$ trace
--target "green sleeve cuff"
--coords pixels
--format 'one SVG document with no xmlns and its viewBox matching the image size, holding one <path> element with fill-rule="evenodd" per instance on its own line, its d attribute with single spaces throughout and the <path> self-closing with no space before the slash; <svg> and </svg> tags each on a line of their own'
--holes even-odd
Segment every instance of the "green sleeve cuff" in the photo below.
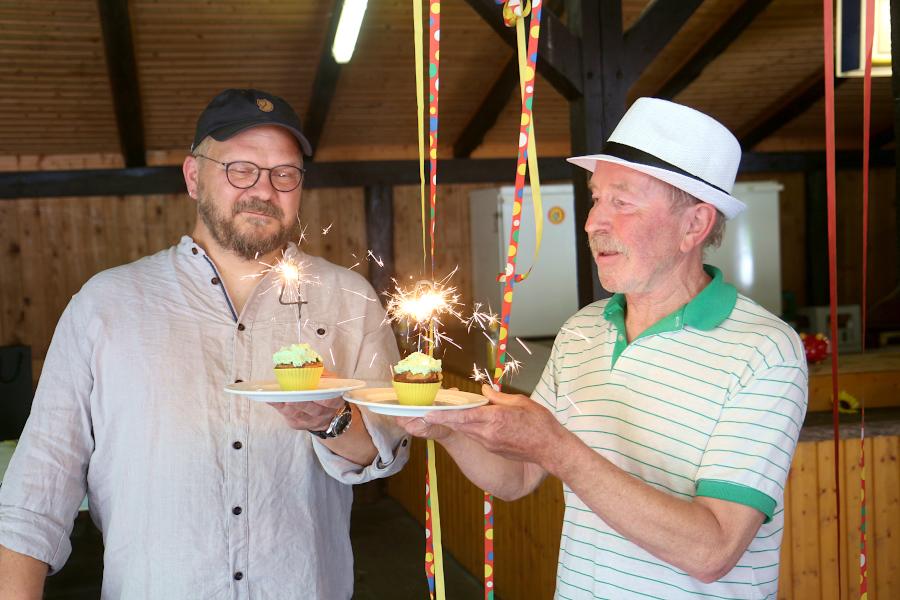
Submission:
<svg viewBox="0 0 900 600">
<path fill-rule="evenodd" d="M 737 503 L 755 508 L 765 515 L 764 523 L 768 523 L 772 519 L 777 502 L 769 496 L 753 488 L 731 482 L 705 479 L 698 482 L 696 490 L 696 496 L 710 497 Z"/>
</svg>

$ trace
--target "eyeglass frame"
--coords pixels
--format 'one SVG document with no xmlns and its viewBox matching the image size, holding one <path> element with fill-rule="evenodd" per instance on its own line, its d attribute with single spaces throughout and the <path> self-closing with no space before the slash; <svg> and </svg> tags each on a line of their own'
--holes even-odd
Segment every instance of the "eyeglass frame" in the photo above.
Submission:
<svg viewBox="0 0 900 600">
<path fill-rule="evenodd" d="M 262 167 L 251 161 L 243 160 L 224 162 L 217 160 L 202 154 L 192 154 L 196 158 L 202 158 L 218 164 L 225 168 L 226 181 L 236 189 L 249 189 L 258 183 L 262 171 L 265 170 L 269 172 L 268 178 L 271 186 L 277 191 L 284 193 L 289 193 L 299 188 L 305 179 L 306 169 L 295 165 L 288 164 L 276 165 L 270 168 Z M 232 182 L 229 176 L 229 170 L 230 166 L 239 163 L 243 163 L 253 165 L 257 170 L 257 175 L 255 180 L 250 184 L 244 187 L 236 185 Z M 291 167 L 297 169 L 300 173 L 299 183 L 294 187 L 288 190 L 282 190 L 276 187 L 272 178 L 272 174 L 273 170 L 282 167 Z"/>
</svg>

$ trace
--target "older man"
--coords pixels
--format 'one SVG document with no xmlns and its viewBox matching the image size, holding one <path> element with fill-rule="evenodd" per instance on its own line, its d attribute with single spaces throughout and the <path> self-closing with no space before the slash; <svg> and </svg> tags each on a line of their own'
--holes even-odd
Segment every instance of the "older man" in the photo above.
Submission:
<svg viewBox="0 0 900 600">
<path fill-rule="evenodd" d="M 741 155 L 738 141 L 718 122 L 690 108 L 656 99 L 639 99 L 618 125 L 602 154 L 569 160 L 593 172 L 590 182 L 593 204 L 585 226 L 603 287 L 615 293 L 611 298 L 590 304 L 568 320 L 555 342 L 548 363 L 531 399 L 483 389 L 491 405 L 463 412 L 435 412 L 404 424 L 411 433 L 438 438 L 471 480 L 502 498 L 515 499 L 532 492 L 549 473 L 563 481 L 566 506 L 558 565 L 557 598 L 774 598 L 783 524 L 783 491 L 807 402 L 807 369 L 799 338 L 787 325 L 724 282 L 720 270 L 702 264 L 704 246 L 721 238 L 724 222 L 745 207 L 730 194 Z"/>
<path fill-rule="evenodd" d="M 368 283 L 355 273 L 304 253 L 288 240 L 297 221 L 304 172 L 302 154 L 311 151 L 295 113 L 284 100 L 259 90 L 229 90 L 219 93 L 200 116 L 191 152 L 182 165 L 188 192 L 197 201 L 198 217 L 193 233 L 165 251 L 94 276 L 72 300 L 60 320 L 45 361 L 32 412 L 0 491 L 0 596 L 4 598 L 39 598 L 45 575 L 61 569 L 70 552 L 69 536 L 75 515 L 86 491 L 92 517 L 104 534 L 103 598 L 320 598 L 350 598 L 354 582 L 348 526 L 353 484 L 394 473 L 405 463 L 408 449 L 402 430 L 338 400 L 273 406 L 225 394 L 222 387 L 235 381 L 272 379 L 272 353 L 298 337 L 297 308 L 280 304 L 276 275 L 260 271 L 284 255 L 304 264 L 310 284 L 304 284 L 301 338 L 327 357 L 328 368 L 350 377 L 377 379 L 398 354 L 395 341 Z"/>
</svg>

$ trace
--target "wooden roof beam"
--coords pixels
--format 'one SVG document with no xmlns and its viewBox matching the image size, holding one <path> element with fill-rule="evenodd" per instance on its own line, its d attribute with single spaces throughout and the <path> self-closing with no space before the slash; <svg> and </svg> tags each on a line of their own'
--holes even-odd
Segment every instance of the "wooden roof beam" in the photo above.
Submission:
<svg viewBox="0 0 900 600">
<path fill-rule="evenodd" d="M 132 29 L 128 5 L 128 0 L 98 0 L 98 6 L 108 74 L 118 131 L 121 150 L 126 167 L 132 168 L 146 166 L 146 153 L 141 100 L 132 35 Z"/>
<path fill-rule="evenodd" d="M 313 154 L 317 151 L 339 79 L 341 65 L 336 62 L 332 53 L 332 49 L 340 16 L 344 5 L 344 0 L 335 0 L 333 8 L 321 50 L 320 57 L 313 85 L 312 95 L 303 128 L 303 132 L 310 144 Z"/>
<path fill-rule="evenodd" d="M 740 128 L 736 133 L 743 149 L 748 150 L 754 147 L 760 142 L 774 133 L 798 116 L 805 112 L 824 96 L 825 79 L 821 71 L 817 70 L 815 74 L 809 77 L 787 93 L 772 103 L 748 124 Z M 847 79 L 837 78 L 835 82 L 835 89 Z"/>
<path fill-rule="evenodd" d="M 696 79 L 706 67 L 731 45 L 740 35 L 771 2 L 771 0 L 744 0 L 732 14 L 707 40 L 703 45 L 698 48 L 684 65 L 677 71 L 654 93 L 649 95 L 659 98 L 670 99 L 675 97 Z"/>
<path fill-rule="evenodd" d="M 655 0 L 640 16 L 636 22 L 624 33 L 624 56 L 625 60 L 624 73 L 627 88 L 632 85 L 678 32 L 702 2 L 702 0 L 680 0 L 676 2 Z"/>
<path fill-rule="evenodd" d="M 117 169 L 92 169 L 57 171 L 0 172 L 0 199 L 69 197 L 76 196 L 112 196 L 186 193 L 181 165 Z M 382 185 L 413 185 L 419 183 L 418 160 L 318 162 L 311 168 L 304 182 L 304 189 L 329 187 L 356 187 Z M 805 171 L 825 168 L 825 152 L 801 152 L 743 153 L 739 173 Z M 441 162 L 441 178 L 444 183 L 497 183 L 498 173 L 512 172 L 515 165 L 515 158 L 503 159 L 449 159 Z M 564 157 L 538 158 L 542 176 L 547 181 L 571 181 L 574 170 Z M 861 151 L 837 151 L 836 166 L 840 169 L 860 169 Z M 871 153 L 872 167 L 887 167 L 895 164 L 894 150 L 878 150 Z"/>
<path fill-rule="evenodd" d="M 541 32 L 539 42 L 539 59 L 537 63 L 537 71 L 562 95 L 569 100 L 579 98 L 582 93 L 582 56 L 580 40 L 549 10 L 544 10 L 542 14 Z M 493 0 L 465 0 L 470 7 L 478 13 L 511 48 L 516 49 L 516 37 L 515 30 L 504 25 L 501 13 L 502 7 Z"/>
</svg>

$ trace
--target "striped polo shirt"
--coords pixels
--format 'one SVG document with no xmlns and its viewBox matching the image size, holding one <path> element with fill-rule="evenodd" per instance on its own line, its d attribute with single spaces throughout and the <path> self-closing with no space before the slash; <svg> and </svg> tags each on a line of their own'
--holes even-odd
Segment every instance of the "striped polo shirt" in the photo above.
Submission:
<svg viewBox="0 0 900 600">
<path fill-rule="evenodd" d="M 782 495 L 807 405 L 807 371 L 805 355 L 798 336 L 789 326 L 724 282 L 720 270 L 706 265 L 711 281 L 697 296 L 628 343 L 625 332 L 625 297 L 619 294 L 585 307 L 566 322 L 555 340 L 551 356 L 531 398 L 547 407 L 566 428 L 618 467 L 659 490 L 686 499 L 704 495 L 754 507 L 764 514 L 766 520 L 735 567 L 718 581 L 707 585 L 648 553 L 616 532 L 594 513 L 564 484 L 565 510 L 559 557 L 556 597 L 562 599 L 603 598 L 714 599 L 775 598 L 784 518 Z"/>
</svg>

